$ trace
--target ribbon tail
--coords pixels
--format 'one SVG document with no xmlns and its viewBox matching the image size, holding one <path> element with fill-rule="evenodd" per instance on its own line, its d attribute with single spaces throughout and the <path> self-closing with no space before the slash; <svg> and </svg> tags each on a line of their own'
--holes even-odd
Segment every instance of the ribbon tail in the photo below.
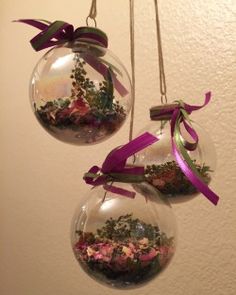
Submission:
<svg viewBox="0 0 236 295">
<path fill-rule="evenodd" d="M 104 173 L 108 173 L 112 171 L 117 172 L 122 172 L 123 166 L 121 170 L 120 168 L 120 163 L 124 163 L 123 167 L 124 166 L 125 166 L 126 161 L 129 157 L 133 155 L 139 151 L 152 144 L 159 140 L 157 137 L 147 132 L 146 132 L 128 143 L 120 148 L 115 150 L 108 155 L 104 162 L 102 166 L 102 172 Z M 119 169 L 116 168 L 119 167 Z"/>
<path fill-rule="evenodd" d="M 210 102 L 211 98 L 212 95 L 210 91 L 206 93 L 205 96 L 205 100 L 203 104 L 204 105 L 199 106 L 193 105 L 191 105 L 184 103 L 184 107 L 187 112 L 190 113 L 194 111 L 198 110 L 206 106 Z"/>
<path fill-rule="evenodd" d="M 191 159 L 188 154 L 183 144 L 181 139 L 180 126 L 181 119 L 180 114 L 180 112 L 175 111 L 172 118 L 171 123 L 171 133 L 172 149 L 173 155 L 174 155 L 179 166 L 190 182 L 206 197 L 216 206 L 219 200 L 219 196 L 214 193 L 204 182 L 201 176 L 197 170 Z"/>
<path fill-rule="evenodd" d="M 18 22 L 26 24 L 34 27 L 37 28 L 42 31 L 46 30 L 51 24 L 52 23 L 45 20 L 27 19 L 21 19 L 19 20 L 15 20 L 12 22 Z"/>
<path fill-rule="evenodd" d="M 83 58 L 86 63 L 87 63 L 98 72 L 106 79 L 107 79 L 108 74 L 108 70 L 107 66 L 102 63 L 91 55 L 85 54 L 87 55 L 83 55 Z M 115 74 L 112 71 L 112 78 L 114 86 L 117 91 L 122 97 L 126 96 L 129 92 L 128 91 L 121 83 L 117 78 Z"/>
<path fill-rule="evenodd" d="M 195 173 L 189 168 L 185 161 L 183 161 L 183 160 L 178 152 L 174 142 L 172 138 L 173 153 L 182 171 L 193 185 L 210 201 L 215 205 L 217 205 L 219 200 L 219 196 L 214 193 Z"/>
</svg>

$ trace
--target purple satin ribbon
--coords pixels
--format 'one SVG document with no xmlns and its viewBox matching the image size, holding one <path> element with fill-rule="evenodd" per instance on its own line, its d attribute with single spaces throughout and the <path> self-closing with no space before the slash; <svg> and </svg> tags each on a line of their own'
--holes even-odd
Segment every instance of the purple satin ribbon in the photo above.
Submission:
<svg viewBox="0 0 236 295">
<path fill-rule="evenodd" d="M 189 167 L 183 159 L 182 160 L 181 153 L 180 155 L 172 136 L 172 150 L 177 162 L 182 171 L 194 186 L 211 202 L 215 205 L 217 205 L 219 200 L 219 196 L 214 193 Z"/>
<path fill-rule="evenodd" d="M 61 44 L 68 41 L 72 41 L 74 38 L 74 26 L 66 22 L 58 21 L 52 23 L 47 21 L 42 20 L 28 19 L 21 19 L 16 21 L 17 22 L 21 22 L 39 29 L 41 32 L 31 39 L 30 42 L 33 48 L 37 51 L 38 51 Z M 57 23 L 60 25 L 52 32 L 50 32 L 50 28 Z"/>
<path fill-rule="evenodd" d="M 43 50 L 43 49 L 55 46 L 70 41 L 74 40 L 79 39 L 84 41 L 89 40 L 99 46 L 106 48 L 108 47 L 108 41 L 106 35 L 100 30 L 88 27 L 80 27 L 74 30 L 74 26 L 70 24 L 63 21 L 57 21 L 51 22 L 43 20 L 27 19 L 21 19 L 14 22 L 21 22 L 39 29 L 41 32 L 31 39 L 30 42 L 33 48 L 37 51 Z M 98 32 L 93 32 L 95 30 Z"/>
<path fill-rule="evenodd" d="M 139 179 L 144 181 L 144 167 L 126 167 L 127 159 L 139 151 L 156 142 L 159 140 L 158 138 L 147 132 L 131 141 L 127 144 L 123 146 L 113 150 L 106 158 L 101 168 L 97 166 L 93 166 L 89 171 L 89 172 L 85 174 L 84 179 L 86 183 L 95 187 L 98 186 L 103 185 L 104 189 L 111 192 L 125 196 L 131 198 L 135 198 L 135 192 L 131 192 L 107 183 L 111 183 L 114 181 L 112 175 L 116 175 L 119 179 L 120 174 L 121 179 L 127 177 L 129 180 L 129 176 L 137 177 Z M 91 177 L 88 175 L 94 175 Z"/>
<path fill-rule="evenodd" d="M 168 106 L 164 107 L 163 110 L 158 108 L 158 111 L 156 112 L 154 107 L 151 111 L 151 118 L 154 120 L 159 120 L 164 117 L 166 118 L 171 117 L 171 133 L 172 151 L 178 164 L 182 171 L 193 185 L 207 198 L 216 206 L 219 200 L 219 196 L 215 194 L 201 178 L 197 171 L 193 171 L 194 169 L 191 159 L 185 151 L 192 151 L 196 149 L 199 141 L 198 136 L 196 132 L 192 127 L 189 118 L 188 120 L 188 115 L 195 111 L 200 109 L 206 106 L 210 102 L 211 98 L 211 92 L 207 92 L 205 96 L 205 101 L 203 105 L 199 106 L 191 105 L 181 102 Z M 180 129 L 180 124 L 183 123 L 186 130 L 194 141 L 194 144 L 187 141 L 182 137 Z"/>
<path fill-rule="evenodd" d="M 199 106 L 186 104 L 187 103 L 181 102 L 181 103 L 177 101 L 177 102 L 167 106 L 163 105 L 163 109 L 159 110 L 159 112 L 158 113 L 154 113 L 151 117 L 152 120 L 158 120 L 163 116 L 167 116 L 172 117 L 173 113 L 177 108 L 180 109 L 182 108 L 183 109 L 190 115 L 193 111 L 199 110 L 206 106 L 210 101 L 211 99 L 211 92 L 209 92 L 205 94 L 205 101 L 203 105 Z M 156 107 L 152 108 L 155 109 L 155 108 Z"/>
<path fill-rule="evenodd" d="M 209 200 L 216 206 L 219 200 L 219 196 L 214 193 L 202 180 L 189 166 L 188 164 L 183 158 L 177 146 L 175 138 L 175 130 L 176 126 L 178 120 L 181 115 L 181 109 L 175 109 L 171 121 L 171 133 L 172 147 L 172 151 L 175 157 L 178 164 L 182 171 L 194 186 Z M 184 103 L 182 106 L 187 113 L 190 114 L 194 111 L 198 110 L 206 106 L 210 102 L 211 98 L 211 92 L 207 92 L 205 96 L 205 103 L 201 106 L 192 106 Z M 183 121 L 185 128 L 192 138 L 198 143 L 198 136 L 196 132 L 185 120 L 184 116 L 180 119 Z M 191 151 L 192 149 L 185 144 L 184 146 L 187 150 Z"/>
</svg>

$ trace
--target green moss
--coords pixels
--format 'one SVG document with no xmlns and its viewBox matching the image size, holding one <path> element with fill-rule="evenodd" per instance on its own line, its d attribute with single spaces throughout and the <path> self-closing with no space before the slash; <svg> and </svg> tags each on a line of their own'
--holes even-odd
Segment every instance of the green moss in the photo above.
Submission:
<svg viewBox="0 0 236 295">
<path fill-rule="evenodd" d="M 197 190 L 188 179 L 184 174 L 180 168 L 175 161 L 170 161 L 163 164 L 157 165 L 151 165 L 146 167 L 145 174 L 148 182 L 154 186 L 162 193 L 165 195 L 169 195 L 174 196 L 179 194 L 188 195 L 193 194 L 197 192 Z M 209 166 L 196 164 L 196 161 L 193 161 L 197 170 L 206 184 L 210 182 L 211 178 L 209 173 L 211 170 Z"/>
</svg>

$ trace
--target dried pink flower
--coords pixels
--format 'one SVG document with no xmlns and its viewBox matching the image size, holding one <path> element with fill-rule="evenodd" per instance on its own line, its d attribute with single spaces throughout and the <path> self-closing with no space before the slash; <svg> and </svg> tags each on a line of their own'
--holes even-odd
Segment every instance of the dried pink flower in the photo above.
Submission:
<svg viewBox="0 0 236 295">
<path fill-rule="evenodd" d="M 150 252 L 146 254 L 140 255 L 139 259 L 144 262 L 146 261 L 150 261 L 151 260 L 155 257 L 156 257 L 158 252 L 153 248 L 151 248 Z"/>
</svg>

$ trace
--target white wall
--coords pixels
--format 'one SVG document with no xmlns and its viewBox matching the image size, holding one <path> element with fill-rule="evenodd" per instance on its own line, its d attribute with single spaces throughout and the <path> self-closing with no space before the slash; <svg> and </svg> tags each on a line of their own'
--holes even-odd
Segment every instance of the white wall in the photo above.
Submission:
<svg viewBox="0 0 236 295">
<path fill-rule="evenodd" d="M 45 132 L 38 124 L 31 110 L 28 95 L 28 82 L 33 67 L 42 54 L 33 52 L 28 42 L 38 30 L 19 24 L 11 23 L 12 20 L 22 18 L 41 18 L 51 20 L 61 19 L 77 25 L 84 25 L 90 2 L 83 0 L 58 1 L 0 0 L 0 34 L 1 38 L 0 55 L 1 64 L 0 68 L 1 86 L 0 115 L 1 137 L 0 152 L 1 194 L 0 295 L 36 295 L 117 294 L 122 291 L 113 291 L 100 286 L 87 277 L 78 266 L 71 251 L 69 233 L 71 218 L 81 196 L 89 189 L 82 180 L 83 173 L 93 164 L 99 164 L 108 152 L 114 147 L 128 141 L 128 124 L 112 139 L 100 145 L 89 148 L 70 146 L 57 141 Z M 236 293 L 236 256 L 235 252 L 236 242 L 235 188 L 236 174 L 236 115 L 236 83 L 236 0 L 160 0 L 163 40 L 168 84 L 169 98 L 184 98 L 190 103 L 202 103 L 205 91 L 212 90 L 214 99 L 210 106 L 201 111 L 197 118 L 211 134 L 216 145 L 218 156 L 218 171 L 212 186 L 222 196 L 218 206 L 214 207 L 201 196 L 190 202 L 173 206 L 179 225 L 179 247 L 173 262 L 163 274 L 145 288 L 127 292 L 128 294 L 221 295 L 232 295 Z M 136 133 L 148 122 L 148 107 L 159 101 L 157 57 L 156 51 L 153 1 L 135 0 L 136 26 L 137 98 L 135 131 Z M 128 0 L 100 0 L 98 22 L 100 27 L 107 32 L 110 38 L 110 48 L 120 57 L 130 70 L 129 51 L 129 26 Z"/>
</svg>

